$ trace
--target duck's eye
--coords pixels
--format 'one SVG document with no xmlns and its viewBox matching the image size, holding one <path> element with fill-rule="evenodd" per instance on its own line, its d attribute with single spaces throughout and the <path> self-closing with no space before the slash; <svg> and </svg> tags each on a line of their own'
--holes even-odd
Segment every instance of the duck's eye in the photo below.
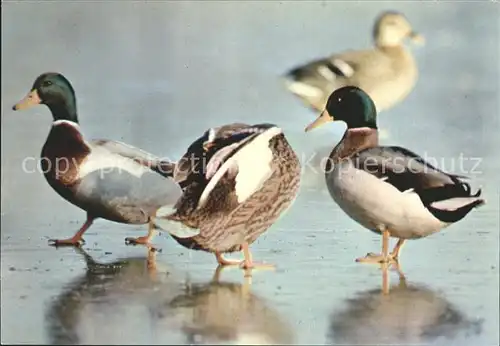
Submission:
<svg viewBox="0 0 500 346">
<path fill-rule="evenodd" d="M 41 84 L 46 87 L 48 86 L 51 86 L 53 83 L 50 81 L 45 81 Z"/>
</svg>

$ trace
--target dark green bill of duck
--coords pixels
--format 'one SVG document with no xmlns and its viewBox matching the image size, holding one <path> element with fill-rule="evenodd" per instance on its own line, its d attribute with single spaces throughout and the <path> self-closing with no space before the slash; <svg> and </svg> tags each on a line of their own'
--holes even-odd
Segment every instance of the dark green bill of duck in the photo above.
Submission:
<svg viewBox="0 0 500 346">
<path fill-rule="evenodd" d="M 41 104 L 41 100 L 36 89 L 35 89 L 31 91 L 24 98 L 14 105 L 12 109 L 15 110 L 20 110 L 29 108 L 35 105 Z"/>
<path fill-rule="evenodd" d="M 321 126 L 329 122 L 330 122 L 334 121 L 334 117 L 330 115 L 326 109 L 325 109 L 315 121 L 314 121 L 305 128 L 305 132 L 307 132 L 313 129 Z"/>
</svg>

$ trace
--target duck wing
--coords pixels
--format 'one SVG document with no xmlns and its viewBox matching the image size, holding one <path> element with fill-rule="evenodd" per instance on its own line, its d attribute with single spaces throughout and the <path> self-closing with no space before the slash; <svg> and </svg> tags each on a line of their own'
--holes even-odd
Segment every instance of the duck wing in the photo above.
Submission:
<svg viewBox="0 0 500 346">
<path fill-rule="evenodd" d="M 167 204 L 174 205 L 183 192 L 168 172 L 162 160 L 155 156 L 142 150 L 117 141 L 98 140 L 87 143 L 91 150 L 89 155 L 81 163 L 78 170 L 79 183 L 74 186 L 75 201 L 94 213 L 112 220 L 134 223 L 146 222 L 151 215 L 160 207 Z"/>
<path fill-rule="evenodd" d="M 302 97 L 315 98 L 323 97 L 323 94 L 330 94 L 333 90 L 349 84 L 358 85 L 359 83 L 357 75 L 361 70 L 365 73 L 376 74 L 380 71 L 379 66 L 372 70 L 371 61 L 384 65 L 384 61 L 380 61 L 378 52 L 374 50 L 362 50 L 360 51 L 348 51 L 325 58 L 318 59 L 292 69 L 286 73 L 285 77 L 288 82 L 288 89 L 292 92 Z"/>
<path fill-rule="evenodd" d="M 186 152 L 176 164 L 174 172 L 174 179 L 184 187 L 193 181 L 206 181 L 205 172 L 208 163 L 216 153 L 223 148 L 227 153 L 228 147 L 240 142 L 258 131 L 259 125 L 251 125 L 240 123 L 234 123 L 208 129 L 205 133 L 193 142 L 188 148 Z M 212 145 L 209 150 L 205 150 L 203 145 L 209 141 Z"/>
<path fill-rule="evenodd" d="M 322 111 L 332 91 L 347 85 L 360 87 L 372 96 L 376 105 L 381 109 L 383 105 L 392 104 L 387 99 L 385 88 L 399 87 L 398 82 L 401 78 L 401 71 L 411 65 L 396 51 L 395 52 L 376 49 L 367 49 L 365 50 L 349 50 L 326 58 L 318 59 L 292 69 L 285 74 L 285 83 L 288 90 L 308 103 L 318 111 Z"/>
<path fill-rule="evenodd" d="M 347 59 L 342 57 L 342 55 L 337 55 L 326 58 L 318 59 L 296 67 L 287 72 L 286 77 L 294 81 L 301 82 L 312 85 L 319 84 L 335 83 L 339 78 L 344 79 L 352 77 L 357 65 L 356 59 Z"/>
<path fill-rule="evenodd" d="M 175 163 L 157 156 L 138 148 L 119 141 L 111 140 L 105 140 L 102 139 L 96 140 L 90 142 L 91 147 L 97 147 L 105 149 L 112 153 L 135 161 L 140 164 L 165 177 L 173 177 L 175 167 Z"/>
<path fill-rule="evenodd" d="M 212 192 L 218 185 L 226 183 L 228 179 L 234 187 L 233 193 L 235 194 L 238 204 L 242 203 L 255 192 L 263 186 L 264 182 L 272 175 L 272 166 L 273 152 L 269 146 L 269 142 L 273 137 L 282 133 L 281 129 L 271 124 L 257 124 L 232 133 L 227 137 L 221 139 L 223 147 L 216 152 L 211 158 L 207 165 L 205 172 L 205 176 L 208 182 L 199 200 L 199 206 L 203 206 Z"/>
<path fill-rule="evenodd" d="M 178 221 L 187 217 L 197 209 L 204 208 L 212 213 L 230 213 L 239 206 L 254 193 L 259 190 L 275 170 L 272 164 L 273 154 L 268 142 L 275 136 L 282 133 L 282 129 L 270 124 L 258 124 L 233 132 L 229 136 L 219 139 L 223 142 L 217 142 L 209 151 L 206 166 L 201 166 L 188 177 L 197 177 L 184 190 L 183 196 L 177 203 L 174 210 L 168 207 L 158 211 L 168 219 Z M 163 225 L 160 222 L 156 224 L 169 231 L 167 224 Z M 177 232 L 175 236 L 182 238 L 186 237 Z"/>
<path fill-rule="evenodd" d="M 455 222 L 461 219 L 473 208 L 483 204 L 484 200 L 479 197 L 481 193 L 480 189 L 473 195 L 470 185 L 462 180 L 467 177 L 447 173 L 435 167 L 420 156 L 404 148 L 395 146 L 380 146 L 362 150 L 351 158 L 353 165 L 357 168 L 375 176 L 385 183 L 393 186 L 403 193 L 417 193 L 425 207 L 436 217 L 444 222 Z"/>
</svg>

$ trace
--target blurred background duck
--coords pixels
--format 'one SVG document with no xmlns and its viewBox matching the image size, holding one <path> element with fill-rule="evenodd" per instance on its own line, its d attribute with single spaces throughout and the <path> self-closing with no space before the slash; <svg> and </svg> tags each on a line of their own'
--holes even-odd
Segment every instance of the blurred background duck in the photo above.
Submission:
<svg viewBox="0 0 500 346">
<path fill-rule="evenodd" d="M 299 189 L 301 168 L 298 158 L 279 127 L 269 124 L 248 125 L 244 124 L 230 124 L 208 130 L 190 146 L 185 154 L 177 163 L 174 172 L 174 178 L 183 188 L 183 194 L 173 209 L 168 206 L 159 210 L 155 221 L 156 225 L 168 232 L 182 245 L 191 249 L 212 252 L 220 265 L 240 264 L 244 268 L 249 269 L 259 265 L 253 262 L 249 247 L 259 236 L 269 228 L 292 203 Z M 243 250 L 245 261 L 233 261 L 225 259 L 222 254 Z M 172 226 L 172 221 L 176 222 L 177 227 Z"/>
<path fill-rule="evenodd" d="M 294 68 L 285 75 L 285 82 L 288 90 L 302 99 L 309 107 L 318 112 L 323 110 L 330 95 L 334 90 L 344 86 L 356 86 L 368 93 L 375 103 L 378 112 L 388 109 L 405 98 L 411 91 L 417 81 L 418 71 L 415 61 L 411 53 L 404 45 L 404 40 L 409 39 L 418 43 L 423 43 L 424 39 L 421 35 L 413 31 L 411 25 L 403 14 L 391 11 L 383 12 L 376 20 L 373 29 L 374 48 L 362 50 L 351 50 L 316 60 Z"/>
<path fill-rule="evenodd" d="M 147 236 L 136 238 L 126 238 L 128 243 L 149 245 L 155 229 L 150 219 L 159 207 L 168 204 L 174 204 L 181 195 L 181 189 L 172 179 L 174 165 L 144 151 L 117 141 L 102 140 L 86 141 L 78 123 L 76 96 L 72 84 L 60 73 L 43 73 L 36 79 L 28 95 L 14 106 L 12 110 L 21 110 L 40 104 L 46 105 L 52 113 L 53 123 L 41 153 L 41 165 L 47 182 L 63 198 L 87 212 L 86 222 L 71 238 L 50 240 L 50 245 L 80 245 L 83 240 L 82 236 L 97 218 L 128 224 L 150 224 Z"/>
<path fill-rule="evenodd" d="M 464 218 L 473 208 L 481 206 L 485 201 L 480 198 L 481 190 L 472 195 L 470 185 L 462 180 L 464 177 L 446 173 L 432 166 L 421 157 L 405 148 L 394 146 L 379 146 L 375 105 L 369 95 L 357 87 L 343 87 L 333 92 L 329 98 L 325 109 L 317 119 L 306 128 L 306 132 L 331 121 L 343 121 L 348 125 L 341 142 L 332 150 L 325 168 L 326 184 L 330 194 L 337 204 L 353 219 L 370 230 L 383 235 L 382 255 L 370 254 L 356 261 L 377 263 L 397 260 L 402 246 L 407 239 L 416 239 L 428 236 Z M 397 237 L 398 241 L 392 253 L 388 254 L 389 237 Z"/>
</svg>

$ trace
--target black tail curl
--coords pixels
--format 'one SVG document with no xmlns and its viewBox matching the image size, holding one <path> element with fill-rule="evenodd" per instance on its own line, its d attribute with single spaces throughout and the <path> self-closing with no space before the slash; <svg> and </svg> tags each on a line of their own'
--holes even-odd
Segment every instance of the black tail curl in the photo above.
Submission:
<svg viewBox="0 0 500 346">
<path fill-rule="evenodd" d="M 469 183 L 463 182 L 459 182 L 456 184 L 449 184 L 439 187 L 423 189 L 419 190 L 415 188 L 415 191 L 419 196 L 423 204 L 427 206 L 434 202 L 441 201 L 448 199 L 460 197 L 479 197 L 482 192 L 480 188 L 475 194 L 471 194 L 472 190 Z"/>
<path fill-rule="evenodd" d="M 444 222 L 449 223 L 453 223 L 458 221 L 465 217 L 472 209 L 485 203 L 483 199 L 478 199 L 454 210 L 445 210 L 433 207 L 431 204 L 434 202 L 443 201 L 448 199 L 465 197 L 476 198 L 480 196 L 482 192 L 480 188 L 475 194 L 470 193 L 472 190 L 469 184 L 465 182 L 458 181 L 456 184 L 449 184 L 439 187 L 420 190 L 421 191 L 415 190 L 424 205 L 435 217 Z"/>
</svg>

